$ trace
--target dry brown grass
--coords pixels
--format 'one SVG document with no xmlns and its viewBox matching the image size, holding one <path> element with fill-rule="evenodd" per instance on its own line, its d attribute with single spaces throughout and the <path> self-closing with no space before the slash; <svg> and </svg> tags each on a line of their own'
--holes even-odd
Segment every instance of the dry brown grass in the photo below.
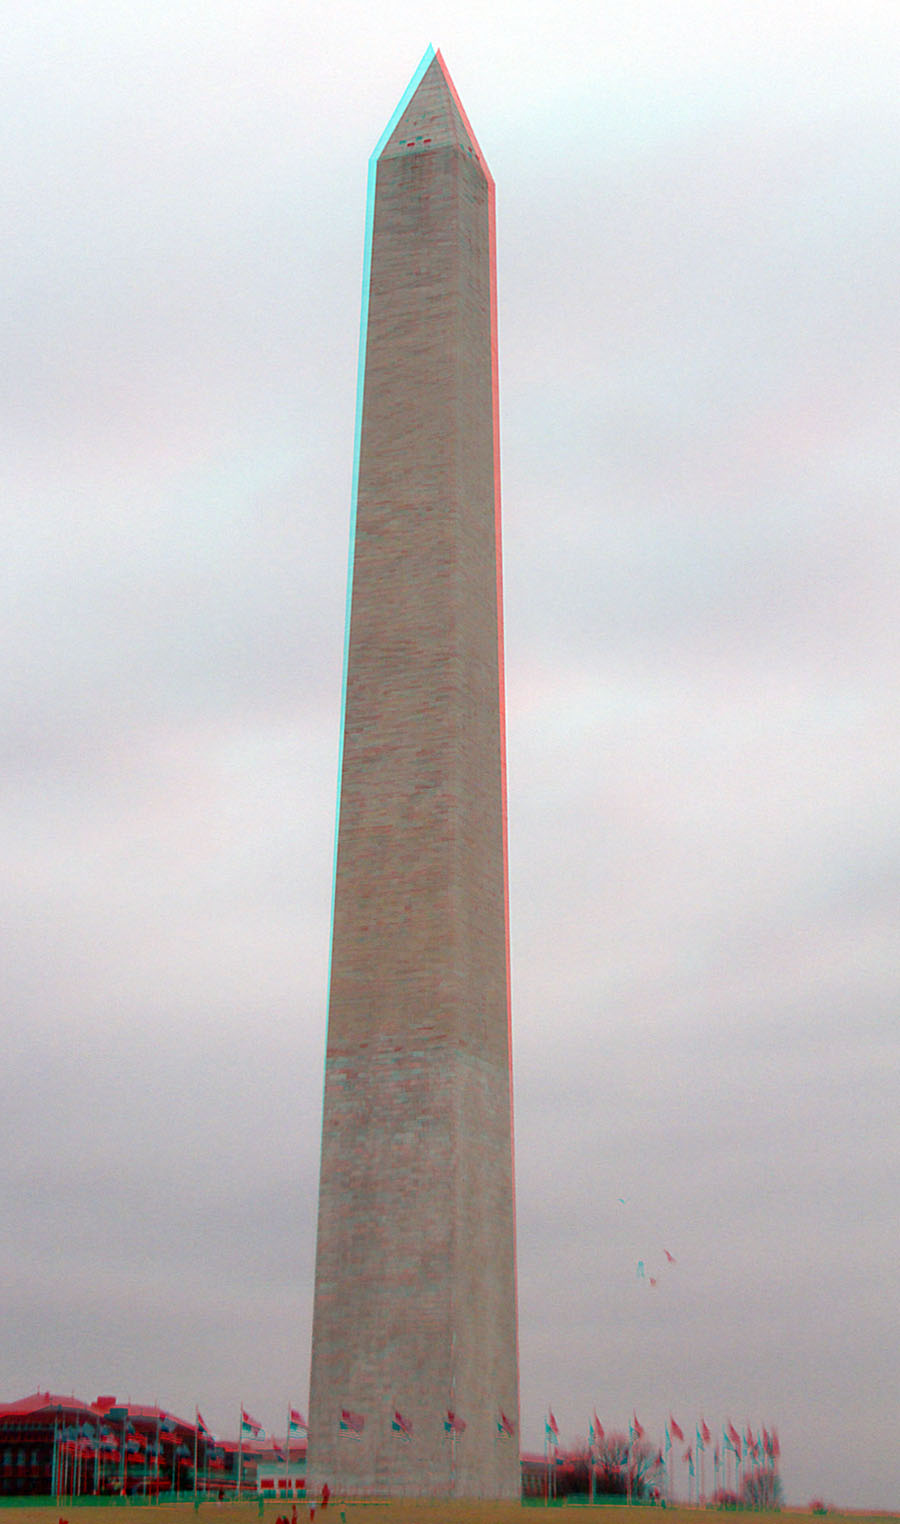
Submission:
<svg viewBox="0 0 900 1524">
<path fill-rule="evenodd" d="M 588 1524 L 584 1517 L 588 1512 L 595 1524 L 664 1524 L 667 1518 L 671 1524 L 728 1524 L 732 1514 L 678 1506 L 661 1511 L 605 1505 L 589 1509 L 584 1505 L 562 1504 L 545 1511 L 540 1505 L 511 1502 L 443 1502 L 439 1501 L 345 1502 L 333 1497 L 323 1520 L 321 1508 L 316 1510 L 316 1524 L 542 1524 L 542 1514 L 550 1514 L 552 1524 Z M 6 1506 L 0 1507 L 0 1524 L 56 1524 L 59 1518 L 74 1524 L 92 1524 L 260 1524 L 274 1524 L 279 1514 L 290 1513 L 290 1501 L 273 1499 L 264 1502 L 262 1516 L 257 1503 L 203 1503 L 196 1514 L 191 1501 L 177 1504 L 76 1505 Z M 877 1513 L 851 1513 L 829 1512 L 822 1524 L 882 1524 L 882 1520 L 896 1523 L 900 1515 Z M 747 1515 L 752 1524 L 786 1524 L 800 1516 L 811 1520 L 813 1516 L 793 1509 L 780 1513 L 762 1513 Z M 298 1524 L 309 1524 L 309 1506 L 298 1502 Z"/>
</svg>

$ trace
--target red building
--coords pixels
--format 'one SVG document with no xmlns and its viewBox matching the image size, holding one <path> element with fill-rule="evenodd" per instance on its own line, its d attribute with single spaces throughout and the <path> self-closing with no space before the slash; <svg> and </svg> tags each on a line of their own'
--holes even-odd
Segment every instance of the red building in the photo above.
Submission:
<svg viewBox="0 0 900 1524">
<path fill-rule="evenodd" d="M 190 1423 L 157 1407 L 118 1403 L 107 1395 L 90 1404 L 76 1397 L 40 1392 L 0 1406 L 0 1496 L 40 1496 L 61 1497 L 174 1493 L 193 1490 L 196 1461 L 198 1487 L 202 1486 L 212 1463 L 214 1446 Z"/>
</svg>

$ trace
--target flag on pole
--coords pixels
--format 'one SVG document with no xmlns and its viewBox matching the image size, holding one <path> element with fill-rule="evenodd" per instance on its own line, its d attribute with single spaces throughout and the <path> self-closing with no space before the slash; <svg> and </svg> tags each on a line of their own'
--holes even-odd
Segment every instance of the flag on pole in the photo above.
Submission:
<svg viewBox="0 0 900 1524">
<path fill-rule="evenodd" d="M 669 1423 L 671 1428 L 671 1432 L 674 1439 L 680 1442 L 684 1443 L 684 1434 L 681 1427 L 670 1414 Z"/>
<path fill-rule="evenodd" d="M 604 1428 L 594 1410 L 593 1419 L 589 1426 L 590 1438 L 591 1445 L 598 1445 L 602 1443 L 605 1437 L 605 1433 Z"/>
<path fill-rule="evenodd" d="M 342 1409 L 341 1411 L 339 1427 L 342 1431 L 353 1433 L 358 1435 L 362 1433 L 365 1425 L 365 1419 L 363 1415 L 351 1412 L 350 1410 Z"/>
<path fill-rule="evenodd" d="M 552 1410 L 549 1410 L 549 1415 L 545 1424 L 545 1433 L 547 1438 L 557 1442 L 559 1435 L 558 1429 L 558 1425 Z"/>
<path fill-rule="evenodd" d="M 701 1433 L 704 1444 L 705 1445 L 711 1442 L 711 1433 L 705 1419 L 701 1421 Z"/>
<path fill-rule="evenodd" d="M 740 1436 L 730 1422 L 723 1431 L 723 1444 L 725 1448 L 729 1450 L 740 1460 L 742 1456 L 741 1443 Z"/>
<path fill-rule="evenodd" d="M 412 1435 L 412 1423 L 402 1415 L 398 1410 L 394 1410 L 391 1425 L 393 1431 L 400 1434 L 405 1439 L 409 1440 Z"/>
<path fill-rule="evenodd" d="M 630 1426 L 631 1438 L 638 1440 L 643 1438 L 645 1431 L 638 1419 L 635 1411 L 633 1411 L 633 1419 Z"/>
<path fill-rule="evenodd" d="M 689 1475 L 692 1479 L 695 1473 L 694 1468 L 694 1462 L 691 1448 L 690 1445 L 686 1451 L 685 1451 L 683 1459 L 687 1462 L 689 1469 Z"/>
<path fill-rule="evenodd" d="M 514 1433 L 514 1426 L 512 1422 L 501 1409 L 497 1423 L 498 1434 L 504 1437 L 512 1437 Z"/>
<path fill-rule="evenodd" d="M 306 1431 L 308 1427 L 306 1420 L 297 1410 L 290 1408 L 289 1413 L 289 1432 L 293 1433 L 301 1430 Z"/>
<path fill-rule="evenodd" d="M 444 1426 L 445 1432 L 452 1433 L 463 1433 L 466 1428 L 466 1422 L 457 1413 L 452 1410 L 448 1410 L 444 1422 Z"/>
<path fill-rule="evenodd" d="M 203 1438 L 208 1441 L 212 1439 L 211 1433 L 204 1421 L 198 1409 L 195 1409 L 196 1421 L 196 1427 L 199 1435 Z M 166 1430 L 169 1420 L 166 1420 L 161 1427 Z M 173 1422 L 171 1428 L 175 1427 Z"/>
<path fill-rule="evenodd" d="M 242 1434 L 248 1434 L 255 1438 L 260 1438 L 264 1437 L 264 1432 L 261 1425 L 250 1415 L 242 1408 L 241 1411 L 241 1430 Z"/>
<path fill-rule="evenodd" d="M 672 1448 L 672 1444 L 668 1422 L 665 1426 L 665 1440 L 664 1453 L 666 1457 Z"/>
</svg>

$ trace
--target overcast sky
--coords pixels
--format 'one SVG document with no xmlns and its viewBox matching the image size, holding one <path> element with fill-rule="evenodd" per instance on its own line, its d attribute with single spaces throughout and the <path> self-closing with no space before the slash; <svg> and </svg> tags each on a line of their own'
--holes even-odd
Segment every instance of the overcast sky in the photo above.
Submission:
<svg viewBox="0 0 900 1524">
<path fill-rule="evenodd" d="M 584 1436 L 594 1406 L 606 1426 L 747 1422 L 779 1428 L 788 1500 L 899 1507 L 898 842 L 900 23 L 891 0 L 622 0 L 432 4 L 8 0 L 2 52 L 2 668 L 0 1401 L 40 1388 L 154 1401 L 234 1435 L 240 1402 L 276 1431 L 307 1392 L 344 613 L 368 157 L 429 42 L 440 48 L 497 182 L 518 1209 L 522 1441 L 539 1448 L 548 1403 L 566 1440 Z"/>
</svg>

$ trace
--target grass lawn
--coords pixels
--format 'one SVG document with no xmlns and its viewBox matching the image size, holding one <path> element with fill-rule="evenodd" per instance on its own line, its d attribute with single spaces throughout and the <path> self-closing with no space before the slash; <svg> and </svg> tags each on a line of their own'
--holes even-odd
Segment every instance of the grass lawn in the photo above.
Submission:
<svg viewBox="0 0 900 1524">
<path fill-rule="evenodd" d="M 541 1514 L 565 1515 L 567 1524 L 579 1524 L 587 1513 L 599 1524 L 662 1524 L 669 1518 L 673 1524 L 729 1524 L 731 1513 L 677 1506 L 664 1510 L 607 1505 L 558 1504 L 548 1511 L 538 1503 L 437 1501 L 345 1502 L 333 1497 L 323 1518 L 321 1508 L 316 1508 L 316 1524 L 540 1524 Z M 84 1514 L 93 1513 L 97 1524 L 161 1524 L 261 1524 L 274 1524 L 279 1515 L 290 1515 L 291 1503 L 286 1500 L 265 1500 L 261 1513 L 257 1502 L 203 1502 L 196 1514 L 192 1502 L 176 1503 L 91 1504 L 19 1506 L 5 1503 L 0 1508 L 0 1524 L 57 1524 L 57 1520 L 68 1520 L 70 1524 L 88 1524 Z M 822 1524 L 880 1524 L 900 1518 L 892 1514 L 828 1512 Z M 787 1524 L 799 1516 L 812 1521 L 813 1516 L 793 1509 L 775 1513 L 748 1513 L 748 1524 Z M 309 1505 L 297 1503 L 298 1524 L 309 1524 Z"/>
</svg>

